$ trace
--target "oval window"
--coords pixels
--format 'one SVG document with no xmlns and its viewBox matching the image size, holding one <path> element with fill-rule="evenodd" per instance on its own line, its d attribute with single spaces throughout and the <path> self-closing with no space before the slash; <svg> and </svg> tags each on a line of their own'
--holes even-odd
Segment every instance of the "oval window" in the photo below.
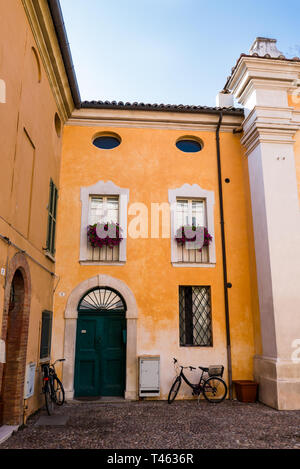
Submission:
<svg viewBox="0 0 300 469">
<path fill-rule="evenodd" d="M 202 150 L 203 146 L 202 142 L 198 140 L 189 138 L 182 138 L 176 142 L 176 147 L 180 150 L 187 153 L 193 153 L 198 152 Z"/>
<path fill-rule="evenodd" d="M 121 141 L 120 137 L 116 135 L 100 135 L 93 140 L 93 144 L 98 148 L 103 149 L 112 149 L 120 145 Z"/>
</svg>

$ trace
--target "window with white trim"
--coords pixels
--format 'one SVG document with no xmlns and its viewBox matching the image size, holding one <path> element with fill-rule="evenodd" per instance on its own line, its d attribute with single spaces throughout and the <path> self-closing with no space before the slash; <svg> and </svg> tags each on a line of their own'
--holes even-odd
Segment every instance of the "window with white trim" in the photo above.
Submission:
<svg viewBox="0 0 300 469">
<path fill-rule="evenodd" d="M 205 199 L 201 199 L 177 198 L 176 203 L 176 231 L 184 226 L 207 227 L 206 216 L 206 208 Z M 200 253 L 199 248 L 196 248 L 194 242 L 186 242 L 185 245 L 177 244 L 177 262 L 192 263 L 207 263 L 209 260 L 208 246 L 204 246 Z"/>
<path fill-rule="evenodd" d="M 202 188 L 197 184 L 191 184 L 185 183 L 180 187 L 168 190 L 168 197 L 171 208 L 171 262 L 174 267 L 215 267 L 216 261 L 214 223 L 214 191 L 207 190 Z M 204 246 L 200 252 L 196 244 L 190 241 L 185 241 L 184 245 L 177 242 L 178 234 L 178 228 L 186 225 L 204 227 L 212 238 L 208 246 Z"/>
<path fill-rule="evenodd" d="M 126 262 L 127 242 L 127 209 L 129 198 L 129 189 L 119 187 L 111 181 L 100 181 L 90 186 L 81 187 L 80 192 L 80 198 L 82 206 L 81 215 L 80 247 L 79 256 L 79 263 L 85 265 L 96 264 L 100 265 L 107 264 L 122 265 Z M 118 221 L 122 239 L 118 246 L 114 246 L 114 249 L 103 247 L 101 249 L 92 247 L 88 237 L 88 228 L 91 223 L 95 224 L 99 218 L 100 222 L 114 221 Z"/>
<path fill-rule="evenodd" d="M 91 195 L 89 201 L 89 226 L 93 225 L 110 223 L 119 224 L 119 196 L 113 196 Z M 112 247 L 105 246 L 101 247 L 93 247 L 89 242 L 87 260 L 104 262 L 106 261 L 113 262 L 119 260 L 119 245 Z"/>
</svg>

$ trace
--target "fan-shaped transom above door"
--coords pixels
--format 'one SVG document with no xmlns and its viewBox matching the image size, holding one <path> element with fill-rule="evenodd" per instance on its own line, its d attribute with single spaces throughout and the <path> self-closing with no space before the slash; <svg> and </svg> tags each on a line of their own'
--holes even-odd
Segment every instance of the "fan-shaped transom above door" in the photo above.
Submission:
<svg viewBox="0 0 300 469">
<path fill-rule="evenodd" d="M 126 312 L 126 304 L 124 300 L 119 293 L 111 288 L 107 287 L 99 287 L 93 289 L 86 293 L 79 303 L 78 308 L 78 312 L 82 314 L 86 312 L 90 313 L 109 312 L 111 313 L 116 312 Z"/>
<path fill-rule="evenodd" d="M 124 396 L 126 380 L 126 344 L 127 338 L 126 317 L 126 304 L 121 295 L 114 289 L 107 287 L 95 287 L 85 293 L 78 305 L 77 333 L 76 340 L 75 375 L 74 385 L 76 397 L 97 396 Z"/>
</svg>

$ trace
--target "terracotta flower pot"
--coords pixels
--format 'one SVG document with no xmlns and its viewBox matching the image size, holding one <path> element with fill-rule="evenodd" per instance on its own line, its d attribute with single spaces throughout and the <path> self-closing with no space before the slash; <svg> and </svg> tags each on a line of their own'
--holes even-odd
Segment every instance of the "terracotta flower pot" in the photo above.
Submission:
<svg viewBox="0 0 300 469">
<path fill-rule="evenodd" d="M 257 399 L 258 383 L 248 380 L 236 380 L 238 381 L 234 381 L 237 399 L 242 402 L 255 402 Z"/>
</svg>

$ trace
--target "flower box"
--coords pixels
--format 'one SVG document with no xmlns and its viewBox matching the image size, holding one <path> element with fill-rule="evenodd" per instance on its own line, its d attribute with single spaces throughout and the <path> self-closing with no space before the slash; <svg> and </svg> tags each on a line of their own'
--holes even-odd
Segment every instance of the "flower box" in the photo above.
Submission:
<svg viewBox="0 0 300 469">
<path fill-rule="evenodd" d="M 105 222 L 107 223 L 100 223 L 88 226 L 87 233 L 89 242 L 93 248 L 101 248 L 106 246 L 112 249 L 116 246 L 118 246 L 123 239 L 121 235 L 121 229 L 117 223 L 112 223 Z"/>
<path fill-rule="evenodd" d="M 187 249 L 198 249 L 201 253 L 204 246 L 209 246 L 212 240 L 212 236 L 209 233 L 206 227 L 202 227 L 193 225 L 185 225 L 177 229 L 175 237 L 176 242 L 179 246 L 183 246 Z"/>
</svg>

